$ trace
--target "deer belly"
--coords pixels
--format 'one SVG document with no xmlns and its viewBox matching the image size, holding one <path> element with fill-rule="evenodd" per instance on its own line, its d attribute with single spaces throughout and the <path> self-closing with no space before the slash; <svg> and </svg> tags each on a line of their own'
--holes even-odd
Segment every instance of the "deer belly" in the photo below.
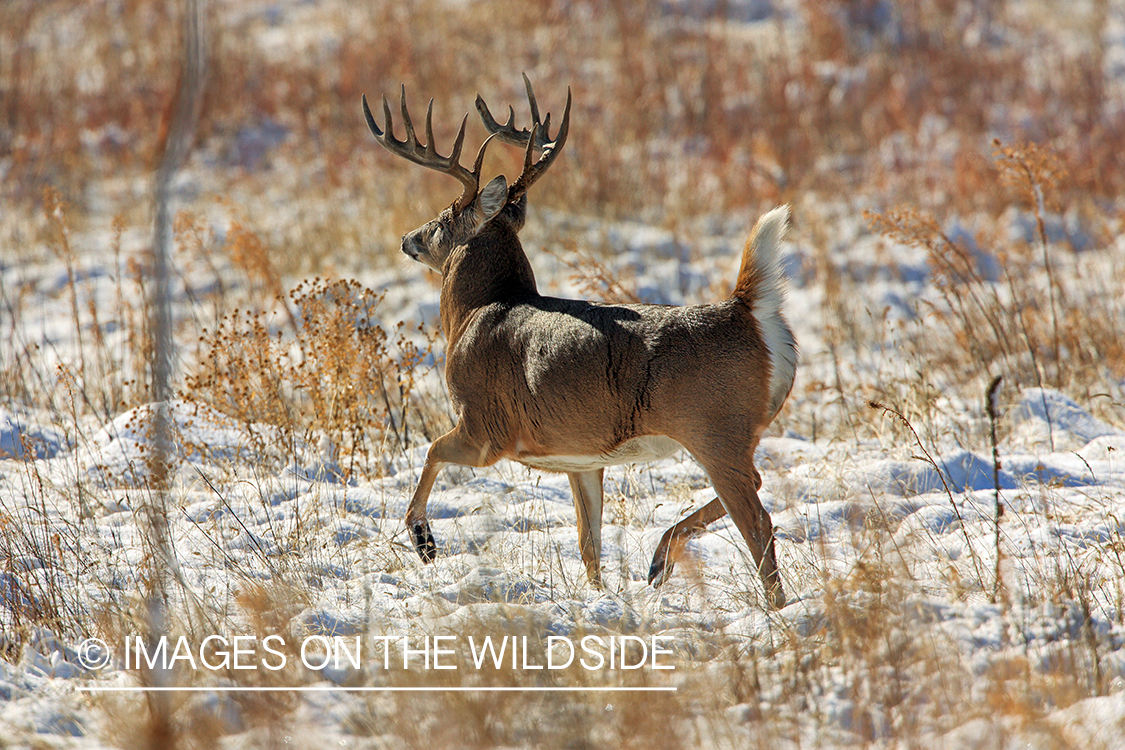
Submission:
<svg viewBox="0 0 1125 750">
<path fill-rule="evenodd" d="M 673 439 L 663 436 L 642 436 L 628 440 L 609 451 L 590 455 L 547 455 L 541 456 L 518 452 L 514 460 L 534 468 L 547 471 L 576 472 L 593 470 L 613 465 L 654 461 L 668 457 L 683 449 L 682 445 Z"/>
</svg>

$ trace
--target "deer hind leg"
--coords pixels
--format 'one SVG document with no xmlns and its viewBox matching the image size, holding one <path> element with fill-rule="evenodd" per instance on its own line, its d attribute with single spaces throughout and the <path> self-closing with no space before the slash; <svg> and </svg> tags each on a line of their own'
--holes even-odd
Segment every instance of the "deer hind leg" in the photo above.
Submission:
<svg viewBox="0 0 1125 750">
<path fill-rule="evenodd" d="M 601 586 L 601 533 L 603 502 L 603 481 L 604 469 L 599 469 L 588 471 L 567 473 L 572 491 L 576 512 L 581 556 L 586 569 L 588 580 L 595 585 Z"/>
<path fill-rule="evenodd" d="M 488 444 L 482 446 L 465 438 L 460 423 L 454 429 L 436 439 L 430 447 L 419 481 L 408 507 L 405 520 L 408 531 L 416 550 L 424 563 L 433 562 L 436 557 L 437 549 L 426 515 L 427 502 L 437 476 L 441 469 L 448 464 L 478 467 L 488 465 Z"/>
<path fill-rule="evenodd" d="M 786 600 L 776 561 L 772 520 L 759 499 L 757 492 L 761 485 L 760 475 L 751 465 L 748 471 L 741 468 L 733 468 L 712 462 L 702 461 L 718 495 L 720 502 L 732 519 L 748 546 L 754 559 L 765 590 L 767 600 L 772 608 L 779 609 L 785 606 Z"/>
<path fill-rule="evenodd" d="M 704 532 L 707 526 L 726 516 L 727 512 L 720 499 L 716 497 L 700 509 L 682 519 L 665 532 L 655 550 L 648 577 L 648 582 L 655 587 L 659 587 L 671 576 L 676 562 L 683 557 L 687 542 Z M 761 478 L 757 471 L 753 471 L 751 478 L 754 483 L 755 493 L 761 486 Z"/>
<path fill-rule="evenodd" d="M 725 516 L 727 512 L 717 497 L 701 508 L 678 522 L 664 533 L 654 553 L 648 576 L 648 582 L 657 588 L 670 577 L 676 562 L 682 558 L 688 541 L 702 533 L 706 526 Z"/>
</svg>

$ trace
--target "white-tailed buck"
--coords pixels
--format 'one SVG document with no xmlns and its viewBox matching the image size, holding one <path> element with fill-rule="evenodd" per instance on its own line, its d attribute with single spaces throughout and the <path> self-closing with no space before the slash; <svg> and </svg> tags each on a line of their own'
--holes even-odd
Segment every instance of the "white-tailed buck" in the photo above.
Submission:
<svg viewBox="0 0 1125 750">
<path fill-rule="evenodd" d="M 758 221 L 746 243 L 732 297 L 714 304 L 684 307 L 645 304 L 603 304 L 541 296 L 517 234 L 524 224 L 528 189 L 554 162 L 568 137 L 570 94 L 556 136 L 550 137 L 550 115 L 541 121 L 533 91 L 524 76 L 532 114 L 531 130 L 515 129 L 511 107 L 507 124 L 497 124 L 479 95 L 476 106 L 490 136 L 479 149 L 471 171 L 460 164 L 467 114 L 448 157 L 439 155 L 433 142 L 432 99 L 426 116 L 425 143 L 419 141 L 408 113 L 404 87 L 400 106 L 406 140 L 395 138 L 390 107 L 383 98 L 384 122 L 380 128 L 363 98 L 365 120 L 381 145 L 410 161 L 454 176 L 465 186 L 459 198 L 435 219 L 403 237 L 402 252 L 441 273 L 440 314 L 447 340 L 446 379 L 458 422 L 432 444 L 405 521 L 422 561 L 431 562 L 438 551 L 426 517 L 427 501 L 438 472 L 448 463 L 483 468 L 505 457 L 541 470 L 567 473 L 574 497 L 582 557 L 589 580 L 599 584 L 604 466 L 661 459 L 685 448 L 704 468 L 719 496 L 667 530 L 655 551 L 648 578 L 656 586 L 666 580 L 689 540 L 728 512 L 753 554 L 771 606 L 782 607 L 785 597 L 776 564 L 772 523 L 757 494 L 762 480 L 752 461 L 761 435 L 785 402 L 794 380 L 798 349 L 782 313 L 783 277 L 776 255 L 789 216 L 786 207 L 774 209 Z M 525 148 L 524 170 L 510 186 L 501 175 L 480 188 L 481 164 L 492 137 Z"/>
</svg>

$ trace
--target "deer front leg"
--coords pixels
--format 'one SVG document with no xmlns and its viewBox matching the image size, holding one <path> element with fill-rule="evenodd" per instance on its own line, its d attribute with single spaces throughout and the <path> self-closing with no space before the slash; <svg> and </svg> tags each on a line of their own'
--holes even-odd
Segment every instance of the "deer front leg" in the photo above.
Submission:
<svg viewBox="0 0 1125 750">
<path fill-rule="evenodd" d="M 662 585 L 670 576 L 677 560 L 681 559 L 688 541 L 704 531 L 705 527 L 726 515 L 726 510 L 718 498 L 715 498 L 703 507 L 683 519 L 667 530 L 661 539 L 655 551 L 648 576 L 648 582 L 655 587 Z"/>
<path fill-rule="evenodd" d="M 568 477 L 572 491 L 576 512 L 581 556 L 586 569 L 588 579 L 593 585 L 601 586 L 600 566 L 602 513 L 603 507 L 603 480 L 604 470 L 600 468 L 596 470 L 581 472 L 568 472 Z"/>
<path fill-rule="evenodd" d="M 426 516 L 427 502 L 438 473 L 447 463 L 476 467 L 487 465 L 489 447 L 487 442 L 482 446 L 467 439 L 464 435 L 460 423 L 454 429 L 434 441 L 429 450 L 418 484 L 407 510 L 405 521 L 410 536 L 416 550 L 424 563 L 433 562 L 436 557 L 437 547 Z"/>
</svg>

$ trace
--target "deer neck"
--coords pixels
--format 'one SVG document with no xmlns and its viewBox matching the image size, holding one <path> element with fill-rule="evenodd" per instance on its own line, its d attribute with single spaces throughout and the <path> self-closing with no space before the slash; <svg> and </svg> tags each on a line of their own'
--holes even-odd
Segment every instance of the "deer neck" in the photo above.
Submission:
<svg viewBox="0 0 1125 750">
<path fill-rule="evenodd" d="M 460 336 L 477 311 L 495 303 L 516 302 L 538 295 L 534 274 L 515 231 L 502 222 L 493 221 L 467 243 L 456 248 L 452 251 L 444 267 L 440 303 L 441 318 L 448 342 L 451 347 Z"/>
</svg>

